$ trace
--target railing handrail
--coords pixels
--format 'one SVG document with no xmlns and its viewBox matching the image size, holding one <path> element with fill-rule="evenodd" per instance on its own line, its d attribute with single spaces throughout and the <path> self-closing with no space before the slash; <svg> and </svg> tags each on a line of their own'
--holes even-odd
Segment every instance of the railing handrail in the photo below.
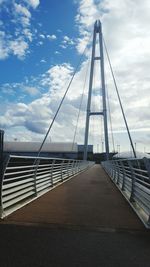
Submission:
<svg viewBox="0 0 150 267">
<path fill-rule="evenodd" d="M 131 161 L 135 161 L 139 160 L 140 161 L 146 158 L 146 159 L 150 160 L 150 158 L 144 157 L 142 158 L 114 158 L 110 161 L 125 161 L 130 160 Z"/>
<path fill-rule="evenodd" d="M 62 160 L 60 161 L 64 160 L 79 161 L 84 161 L 82 160 L 75 159 L 65 158 L 51 157 L 43 157 L 45 156 L 41 157 L 42 156 L 38 157 L 39 160 L 40 159 L 53 159 Z M 33 159 L 37 159 L 38 158 L 36 156 L 26 156 L 16 155 L 10 154 L 9 157 L 12 158 L 12 157 L 15 158 L 20 158 Z"/>
<path fill-rule="evenodd" d="M 35 165 L 35 160 L 38 157 L 33 157 L 13 155 L 9 155 L 7 159 L 6 164 L 4 168 L 3 176 L 1 182 L 1 192 L 0 215 L 1 219 L 6 216 L 15 210 L 21 207 L 35 199 L 53 188 L 54 185 L 61 183 L 79 173 L 83 171 L 95 163 L 76 159 L 71 159 L 57 158 L 39 157 Z"/>
<path fill-rule="evenodd" d="M 149 174 L 150 159 L 148 158 L 139 159 L 135 158 L 137 159 L 123 159 L 111 160 L 103 162 L 102 161 L 102 165 L 105 170 L 112 179 L 118 188 L 128 201 L 141 220 L 147 228 L 150 228 L 150 172 Z"/>
</svg>

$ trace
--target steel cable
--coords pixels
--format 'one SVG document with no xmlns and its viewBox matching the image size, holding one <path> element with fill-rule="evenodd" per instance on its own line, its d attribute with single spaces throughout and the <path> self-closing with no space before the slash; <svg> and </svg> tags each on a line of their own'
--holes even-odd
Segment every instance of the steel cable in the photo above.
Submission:
<svg viewBox="0 0 150 267">
<path fill-rule="evenodd" d="M 84 94 L 85 90 L 85 87 L 87 79 L 87 75 L 89 67 L 89 62 L 90 64 L 89 58 L 88 60 L 87 69 L 86 70 L 84 82 L 83 89 L 81 96 L 81 99 L 78 112 L 77 118 L 76 125 L 75 129 L 74 134 L 72 145 L 72 152 L 73 150 L 73 149 L 75 142 L 77 132 L 78 128 L 79 119 L 80 117 L 81 109 L 83 101 Z"/>
<path fill-rule="evenodd" d="M 65 92 L 59 105 L 55 114 L 49 127 L 41 144 L 39 149 L 35 160 L 33 164 L 34 166 L 37 162 L 38 158 L 39 157 L 44 144 L 51 129 L 58 114 L 61 107 L 68 92 L 77 71 L 81 63 L 83 57 L 87 48 L 89 41 L 91 37 L 91 35 L 84 49 L 82 54 L 81 55 L 78 63 L 74 71 L 69 83 Z"/>
<path fill-rule="evenodd" d="M 130 132 L 127 121 L 124 111 L 122 103 L 119 92 L 115 77 L 114 73 L 110 59 L 106 45 L 104 38 L 103 36 L 103 41 L 107 57 L 108 61 L 112 76 L 115 87 L 119 102 L 123 117 L 127 131 L 130 142 L 133 152 L 134 157 L 136 158 L 136 154 L 132 140 Z"/>
</svg>

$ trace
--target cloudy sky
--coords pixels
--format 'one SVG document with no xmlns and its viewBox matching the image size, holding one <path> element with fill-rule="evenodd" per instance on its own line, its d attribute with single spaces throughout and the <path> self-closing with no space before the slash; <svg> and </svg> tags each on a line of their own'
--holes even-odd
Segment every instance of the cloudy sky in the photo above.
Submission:
<svg viewBox="0 0 150 267">
<path fill-rule="evenodd" d="M 41 141 L 45 134 L 75 69 L 80 59 L 82 53 L 88 43 L 86 51 L 71 87 L 47 141 L 72 141 L 77 121 L 79 105 L 81 109 L 78 124 L 78 128 L 75 141 L 82 144 L 84 139 L 85 115 L 89 77 L 91 34 L 93 30 L 93 25 L 96 19 L 100 19 L 103 26 L 103 33 L 112 63 L 120 94 L 134 143 L 138 151 L 150 151 L 150 114 L 149 109 L 150 99 L 149 95 L 150 81 L 150 0 L 67 0 L 63 1 L 57 0 L 44 1 L 38 0 L 0 0 L 0 68 L 1 72 L 0 83 L 0 100 L 1 104 L 0 115 L 0 128 L 5 130 L 5 139 L 23 141 Z M 128 140 L 107 61 L 105 56 L 106 87 L 108 92 L 115 148 L 120 147 L 121 151 L 131 149 Z M 94 145 L 94 151 L 101 151 L 104 139 L 102 118 L 91 117 L 89 143 Z M 101 87 L 99 79 L 99 66 L 95 65 L 92 104 L 92 111 L 101 111 Z M 109 125 L 110 148 L 113 150 L 111 130 Z M 110 118 L 108 113 L 108 122 Z"/>
</svg>

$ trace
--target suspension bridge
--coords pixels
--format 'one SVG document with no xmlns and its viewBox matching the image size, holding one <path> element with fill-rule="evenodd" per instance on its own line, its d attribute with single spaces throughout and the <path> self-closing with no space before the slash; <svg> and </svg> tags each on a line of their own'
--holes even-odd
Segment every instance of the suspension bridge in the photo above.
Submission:
<svg viewBox="0 0 150 267">
<path fill-rule="evenodd" d="M 103 41 L 102 30 L 100 21 L 96 21 L 94 26 L 92 52 L 89 85 L 85 130 L 84 151 L 84 156 L 83 160 L 78 160 L 58 158 L 49 158 L 41 157 L 42 148 L 51 129 L 75 75 L 75 71 L 38 152 L 36 157 L 30 157 L 11 155 L 4 161 L 1 170 L 1 187 L 0 210 L 1 219 L 0 223 L 1 247 L 2 254 L 1 256 L 2 266 L 128 266 L 149 266 L 149 243 L 148 243 L 150 223 L 150 160 L 147 158 L 139 159 L 136 154 L 118 90 L 110 59 L 108 54 L 108 58 L 122 113 L 133 152 L 134 158 L 116 159 L 110 159 L 107 117 L 103 48 Z M 89 133 L 90 116 L 100 116 L 103 118 L 105 143 L 105 160 L 101 165 L 87 160 L 87 152 Z M 100 66 L 100 76 L 102 91 L 102 111 L 91 111 L 91 104 L 94 66 L 95 62 L 99 62 Z M 99 47 L 99 56 L 95 55 L 96 45 L 97 39 Z M 8 250 L 13 251 L 8 258 L 7 257 Z M 13 258 L 14 262 L 10 262 Z"/>
</svg>

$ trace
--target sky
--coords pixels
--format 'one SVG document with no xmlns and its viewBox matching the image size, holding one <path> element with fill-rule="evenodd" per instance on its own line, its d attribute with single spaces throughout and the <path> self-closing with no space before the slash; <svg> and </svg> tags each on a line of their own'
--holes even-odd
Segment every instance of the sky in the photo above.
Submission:
<svg viewBox="0 0 150 267">
<path fill-rule="evenodd" d="M 150 32 L 149 28 L 150 22 L 150 1 L 146 0 L 67 0 L 63 1 L 57 0 L 21 0 L 0 0 L 0 106 L 0 128 L 5 131 L 5 141 L 15 140 L 20 141 L 42 141 L 55 113 L 63 95 L 80 60 L 81 62 L 59 114 L 48 137 L 47 142 L 72 142 L 77 123 L 77 117 L 79 117 L 75 140 L 78 144 L 83 144 L 84 139 L 86 108 L 90 66 L 91 48 L 93 27 L 95 20 L 100 19 L 102 24 L 103 34 L 111 60 L 124 109 L 136 150 L 150 152 L 150 114 L 149 110 L 150 100 L 149 90 L 150 86 Z M 108 117 L 110 150 L 114 150 L 113 145 L 110 123 L 111 118 L 115 150 L 126 151 L 131 149 L 116 95 L 105 52 L 104 51 L 105 67 L 105 78 L 110 110 Z M 104 138 L 102 117 L 93 116 L 90 121 L 89 143 L 94 145 L 94 152 L 101 152 L 103 148 Z M 101 91 L 101 85 L 99 77 L 99 67 L 97 62 L 95 65 L 92 102 L 92 111 L 101 111 L 102 106 Z M 81 105 L 81 112 L 77 111 Z M 85 49 L 85 55 L 81 56 Z"/>
</svg>

